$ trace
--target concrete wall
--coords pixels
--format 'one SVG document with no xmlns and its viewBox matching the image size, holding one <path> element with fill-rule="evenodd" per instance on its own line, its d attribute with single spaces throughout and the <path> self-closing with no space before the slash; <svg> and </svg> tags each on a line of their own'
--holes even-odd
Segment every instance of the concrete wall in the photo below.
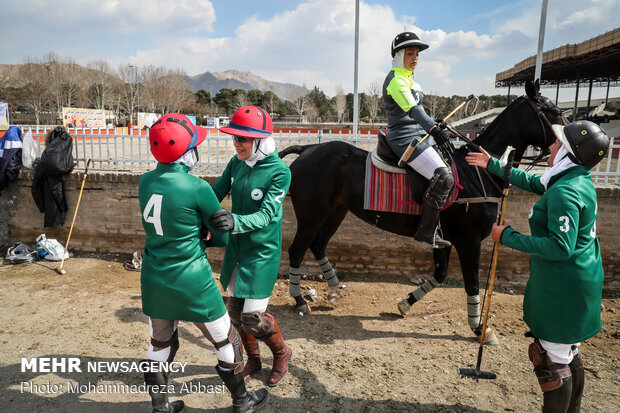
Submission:
<svg viewBox="0 0 620 413">
<path fill-rule="evenodd" d="M 144 239 L 138 202 L 139 175 L 112 173 L 90 173 L 86 181 L 84 192 L 69 247 L 69 251 L 84 252 L 129 253 L 143 248 Z M 410 239 L 379 230 L 349 214 L 328 246 L 327 255 L 344 280 L 349 276 L 377 275 L 387 279 L 407 280 L 412 277 L 427 278 L 432 272 L 432 255 L 430 249 Z M 7 245 L 19 241 L 33 246 L 38 234 L 45 233 L 48 238 L 56 238 L 64 244 L 69 231 L 83 175 L 78 172 L 66 177 L 66 194 L 69 205 L 64 228 L 43 228 L 43 215 L 38 211 L 31 195 L 32 171 L 22 171 L 21 177 L 0 195 L 0 242 L 6 246 L 1 253 L 5 254 Z M 598 228 L 606 275 L 605 288 L 608 292 L 620 292 L 620 253 L 617 248 L 620 243 L 620 204 L 620 187 L 597 188 L 599 209 Z M 502 247 L 498 265 L 496 285 L 519 289 L 528 281 L 528 255 Z M 512 189 L 505 217 L 518 231 L 528 232 L 527 215 L 537 198 L 518 189 Z M 281 269 L 282 275 L 288 272 L 288 255 L 286 251 L 295 234 L 296 221 L 289 197 L 285 201 L 283 241 L 284 248 Z M 488 238 L 483 245 L 480 279 L 484 281 L 491 256 L 492 242 Z M 219 270 L 223 256 L 223 248 L 208 249 L 209 258 L 215 270 Z M 320 272 L 309 252 L 301 271 L 312 276 Z M 449 278 L 461 280 L 457 254 L 452 252 Z M 209 181 L 214 182 L 215 177 L 205 177 Z"/>
</svg>

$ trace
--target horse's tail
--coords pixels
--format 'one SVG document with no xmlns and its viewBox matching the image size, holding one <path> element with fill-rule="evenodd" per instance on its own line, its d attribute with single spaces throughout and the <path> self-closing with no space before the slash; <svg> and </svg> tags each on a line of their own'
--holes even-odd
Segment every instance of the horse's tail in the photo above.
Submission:
<svg viewBox="0 0 620 413">
<path fill-rule="evenodd" d="M 295 145 L 288 147 L 284 149 L 278 153 L 280 158 L 284 158 L 286 156 L 290 154 L 296 154 L 300 155 L 306 150 L 317 145 L 318 144 L 312 144 L 308 145 Z"/>
</svg>

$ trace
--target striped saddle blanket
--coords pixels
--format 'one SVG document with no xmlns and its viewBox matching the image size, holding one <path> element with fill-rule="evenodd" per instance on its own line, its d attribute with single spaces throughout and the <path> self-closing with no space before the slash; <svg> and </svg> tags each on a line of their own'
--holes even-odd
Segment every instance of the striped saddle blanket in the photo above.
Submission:
<svg viewBox="0 0 620 413">
<path fill-rule="evenodd" d="M 365 183 L 364 198 L 364 209 L 376 211 L 416 215 L 420 215 L 420 205 L 414 201 L 409 184 L 409 178 L 407 174 L 399 173 L 390 173 L 376 167 L 372 161 L 372 155 L 370 152 L 366 161 Z M 443 209 L 447 208 L 457 199 L 459 190 L 461 187 L 458 180 L 458 174 L 454 165 L 452 167 L 456 183 L 455 188 Z"/>
</svg>

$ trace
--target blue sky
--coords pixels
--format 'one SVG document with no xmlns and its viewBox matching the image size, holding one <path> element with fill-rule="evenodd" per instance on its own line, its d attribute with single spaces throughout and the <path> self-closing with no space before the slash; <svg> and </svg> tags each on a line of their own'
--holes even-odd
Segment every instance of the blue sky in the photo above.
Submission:
<svg viewBox="0 0 620 413">
<path fill-rule="evenodd" d="M 1 63 L 22 63 L 28 58 L 39 58 L 51 51 L 82 64 L 95 59 L 106 59 L 115 67 L 122 63 L 163 66 L 183 70 L 189 75 L 233 69 L 252 72 L 267 79 L 319 87 L 331 96 L 339 86 L 346 92 L 353 91 L 353 64 L 354 0 L 316 0 L 296 1 L 274 0 L 123 0 L 0 0 L 3 17 L 0 33 L 3 39 Z M 495 74 L 536 53 L 540 14 L 542 0 L 470 1 L 413 0 L 405 1 L 361 0 L 360 21 L 360 91 L 365 91 L 374 83 L 381 84 L 390 66 L 389 44 L 394 35 L 406 28 L 415 32 L 432 47 L 421 54 L 416 79 L 426 91 L 446 95 L 489 94 L 506 93 L 505 89 L 494 89 Z M 545 51 L 569 43 L 577 43 L 618 27 L 620 12 L 620 0 L 550 0 L 545 39 Z M 572 100 L 575 90 L 562 89 L 561 100 Z M 594 90 L 593 96 L 604 96 L 605 89 Z M 613 88 L 610 95 L 620 96 L 620 88 Z M 555 96 L 555 90 L 549 89 L 546 94 Z"/>
</svg>

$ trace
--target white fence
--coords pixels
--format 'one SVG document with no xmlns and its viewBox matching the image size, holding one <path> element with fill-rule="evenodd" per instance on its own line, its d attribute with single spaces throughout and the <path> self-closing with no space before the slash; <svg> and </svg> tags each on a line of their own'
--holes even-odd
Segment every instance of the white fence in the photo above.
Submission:
<svg viewBox="0 0 620 413">
<path fill-rule="evenodd" d="M 115 134 L 115 130 L 97 129 L 68 129 L 74 140 L 74 157 L 78 164 L 76 168 L 83 168 L 87 159 L 92 159 L 91 170 L 134 173 L 142 173 L 155 168 L 156 162 L 150 153 L 148 137 L 145 132 L 135 129 L 129 134 Z M 374 132 L 368 132 L 355 137 L 350 133 L 323 131 L 313 132 L 277 132 L 273 135 L 278 151 L 292 145 L 302 145 L 332 141 L 343 141 L 370 152 L 376 147 L 377 138 Z M 200 158 L 192 173 L 200 175 L 215 175 L 221 173 L 230 159 L 236 153 L 230 136 L 209 130 L 206 141 L 198 147 Z M 618 162 L 618 152 L 620 152 L 620 142 L 612 138 L 611 146 L 606 159 L 591 172 L 595 184 L 620 184 L 620 166 Z M 52 126 L 35 128 L 22 127 L 23 132 L 31 131 L 42 152 L 44 145 L 45 137 Z M 525 155 L 531 155 L 535 152 L 530 146 Z M 285 160 L 290 164 L 295 156 L 290 156 Z M 455 146 L 462 146 L 464 142 L 456 140 Z"/>
</svg>

